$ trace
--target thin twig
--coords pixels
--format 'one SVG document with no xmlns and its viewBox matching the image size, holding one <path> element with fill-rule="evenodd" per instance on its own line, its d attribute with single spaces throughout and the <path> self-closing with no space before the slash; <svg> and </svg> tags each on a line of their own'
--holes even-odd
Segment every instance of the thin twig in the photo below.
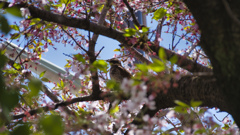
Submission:
<svg viewBox="0 0 240 135">
<path fill-rule="evenodd" d="M 194 44 L 196 45 L 193 45 L 185 52 L 183 56 L 188 56 L 192 51 L 193 50 L 198 46 L 198 44 Z"/>
<path fill-rule="evenodd" d="M 14 64 L 19 56 L 19 58 L 21 63 L 21 58 L 20 57 L 23 52 L 25 52 L 25 48 L 36 39 L 36 37 L 33 39 L 29 42 L 28 42 L 26 46 L 24 46 L 24 47 L 18 54 L 14 60 Z"/>
<path fill-rule="evenodd" d="M 70 0 L 68 0 L 66 4 L 65 5 L 64 10 L 63 8 L 62 15 L 63 15 L 66 9 L 67 5 L 69 1 Z"/>
<path fill-rule="evenodd" d="M 62 54 L 73 59 L 74 58 L 70 55 L 65 53 Z"/>
<path fill-rule="evenodd" d="M 85 49 L 79 44 L 78 43 L 75 39 L 76 38 L 71 37 L 73 36 L 71 35 L 65 30 L 64 30 L 63 26 L 60 26 L 63 31 L 69 36 L 73 39 L 73 40 L 78 46 L 79 47 L 85 52 L 87 53 L 87 50 Z"/>
<path fill-rule="evenodd" d="M 104 48 L 104 45 L 99 51 L 96 56 L 97 58 L 101 52 Z"/>
</svg>

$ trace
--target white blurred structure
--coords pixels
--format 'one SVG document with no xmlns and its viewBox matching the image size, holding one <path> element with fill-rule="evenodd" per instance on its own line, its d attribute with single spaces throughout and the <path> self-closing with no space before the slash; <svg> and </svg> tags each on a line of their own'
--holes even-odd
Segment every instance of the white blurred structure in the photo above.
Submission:
<svg viewBox="0 0 240 135">
<path fill-rule="evenodd" d="M 67 78 L 63 77 L 62 75 L 66 74 L 66 71 L 60 67 L 42 58 L 41 59 L 36 61 L 37 62 L 31 61 L 27 62 L 28 65 L 33 65 L 28 69 L 30 70 L 38 75 L 44 71 L 46 71 L 44 75 L 44 77 L 48 78 L 49 80 L 53 82 L 60 83 L 60 79 L 59 78 L 71 80 L 73 76 L 71 75 Z M 16 62 L 20 63 L 20 58 L 23 60 L 27 58 L 28 58 L 29 54 L 27 51 L 23 50 L 23 48 L 19 47 L 16 45 L 12 43 L 6 42 L 2 42 L 0 45 L 1 46 L 5 48 L 6 48 L 6 50 L 5 55 L 10 59 L 14 60 L 17 55 L 21 52 L 21 54 L 19 58 L 16 59 Z M 76 80 L 72 83 L 76 86 L 76 89 L 79 89 L 81 85 L 80 84 L 80 79 Z M 13 56 L 15 57 L 12 57 Z"/>
</svg>

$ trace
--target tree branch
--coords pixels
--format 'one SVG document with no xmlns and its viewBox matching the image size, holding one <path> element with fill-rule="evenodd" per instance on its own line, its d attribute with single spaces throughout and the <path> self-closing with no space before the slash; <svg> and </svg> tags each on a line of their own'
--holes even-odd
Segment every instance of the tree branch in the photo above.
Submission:
<svg viewBox="0 0 240 135">
<path fill-rule="evenodd" d="M 61 28 L 67 35 L 71 37 L 78 47 L 82 49 L 83 51 L 87 53 L 87 50 L 82 47 L 76 40 L 71 34 L 70 36 L 70 32 L 69 34 L 61 25 Z"/>
<path fill-rule="evenodd" d="M 33 115 L 44 111 L 44 112 L 57 109 L 59 107 L 67 107 L 67 105 L 68 105 L 79 102 L 86 101 L 95 101 L 100 99 L 95 99 L 91 96 L 85 96 L 87 97 L 82 97 L 74 98 L 69 101 L 65 101 L 55 104 L 53 107 L 47 106 L 42 107 L 28 111 L 28 113 L 22 113 L 17 115 L 13 115 L 12 118 L 13 120 L 22 118 L 28 116 L 28 114 Z"/>
<path fill-rule="evenodd" d="M 43 87 L 43 91 L 53 102 L 58 103 L 62 101 L 58 99 L 56 95 L 55 95 L 50 91 L 49 90 L 44 84 Z M 66 106 L 65 105 L 64 110 L 70 115 L 74 115 L 73 111 L 72 111 Z"/>
<path fill-rule="evenodd" d="M 136 18 L 133 8 L 131 8 L 131 7 L 127 1 L 128 0 L 123 0 L 123 1 L 127 7 L 133 19 L 133 21 L 136 26 L 140 27 L 140 24 Z"/>
<path fill-rule="evenodd" d="M 124 45 L 128 45 L 126 43 L 125 37 L 123 36 L 123 32 L 106 27 L 102 25 L 97 24 L 92 22 L 90 22 L 85 19 L 79 19 L 65 16 L 52 13 L 51 12 L 39 9 L 33 6 L 29 6 L 29 10 L 33 18 L 40 18 L 46 21 L 53 22 L 71 27 L 78 28 L 86 30 L 88 30 L 95 33 L 96 34 L 100 34 L 107 37 L 114 39 L 120 42 L 120 43 L 124 43 Z M 189 59 L 186 57 L 180 55 L 167 49 L 162 47 L 157 47 L 154 45 L 153 44 L 150 48 L 155 52 L 158 54 L 158 50 L 161 48 L 163 48 L 165 51 L 167 55 L 167 59 L 169 60 L 172 56 L 176 55 L 178 58 L 178 62 L 176 63 L 178 66 L 183 68 L 191 72 L 212 72 L 212 69 L 206 67 Z"/>
<path fill-rule="evenodd" d="M 199 77 L 195 76 L 183 76 L 178 82 L 177 80 L 178 86 L 176 89 L 171 83 L 171 88 L 168 89 L 166 93 L 162 91 L 158 93 L 156 98 L 155 99 L 156 104 L 156 108 L 155 110 L 151 110 L 146 106 L 143 107 L 144 112 L 140 112 L 137 116 L 133 122 L 133 124 L 140 124 L 144 121 L 142 121 L 142 116 L 146 114 L 147 114 L 151 117 L 153 117 L 159 110 L 176 106 L 174 102 L 175 100 L 179 100 L 185 103 L 190 104 L 191 100 L 198 101 L 202 101 L 201 107 L 210 107 L 208 108 L 216 107 L 220 109 L 222 111 L 229 111 L 227 103 L 224 100 L 224 98 L 220 91 L 219 87 L 216 82 L 214 77 L 210 76 Z M 152 88 L 153 90 L 150 88 L 150 92 L 159 88 Z M 149 84 L 149 87 L 153 86 Z"/>
<path fill-rule="evenodd" d="M 91 69 L 90 73 L 91 72 L 92 88 L 93 91 L 92 94 L 94 97 L 99 97 L 101 93 L 99 85 L 98 73 L 96 69 L 96 71 L 92 71 Z M 88 54 L 90 58 L 90 64 L 94 64 L 93 63 L 96 59 L 97 56 L 95 56 L 95 48 L 96 42 L 98 38 L 99 34 L 95 33 L 94 33 L 90 42 L 89 47 Z M 102 25 L 104 23 L 105 19 L 106 16 L 108 11 L 111 7 L 112 3 L 112 0 L 107 0 L 106 4 L 105 4 L 103 9 L 102 10 L 100 17 L 98 21 L 98 25 Z"/>
<path fill-rule="evenodd" d="M 148 107 L 144 106 L 144 112 L 139 113 L 136 120 L 133 121 L 134 124 L 138 124 L 141 123 L 142 114 L 147 114 L 152 117 L 156 114 L 159 110 L 176 106 L 174 102 L 175 100 L 179 100 L 188 104 L 189 104 L 191 100 L 199 101 L 203 102 L 201 106 L 204 107 L 217 107 L 222 111 L 228 111 L 227 104 L 224 102 L 223 97 L 219 90 L 213 77 L 209 77 L 203 76 L 205 77 L 189 76 L 184 76 L 178 81 L 177 82 L 179 86 L 177 88 L 173 87 L 170 87 L 167 92 L 168 93 L 163 93 L 163 91 L 160 91 L 155 99 L 156 104 L 156 108 L 157 109 L 153 110 L 148 109 Z M 19 119 L 27 116 L 27 114 L 33 115 L 44 111 L 54 110 L 58 108 L 59 107 L 64 107 L 78 102 L 89 101 L 105 100 L 107 101 L 116 99 L 115 95 L 112 93 L 105 93 L 102 97 L 100 96 L 98 97 L 90 96 L 74 98 L 70 100 L 61 102 L 56 104 L 52 107 L 46 106 L 36 109 L 31 110 L 27 113 L 24 113 L 17 115 L 12 116 L 13 119 Z M 160 88 L 153 87 L 154 85 L 149 84 L 149 87 L 148 85 L 150 91 L 157 90 L 162 89 Z M 128 99 L 124 96 L 122 100 L 126 100 Z"/>
</svg>

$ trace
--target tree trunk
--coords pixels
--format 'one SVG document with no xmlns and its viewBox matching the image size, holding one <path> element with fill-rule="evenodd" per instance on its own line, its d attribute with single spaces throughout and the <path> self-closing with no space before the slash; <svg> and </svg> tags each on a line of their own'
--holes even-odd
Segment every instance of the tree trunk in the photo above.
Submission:
<svg viewBox="0 0 240 135">
<path fill-rule="evenodd" d="M 240 7 L 239 9 L 240 1 L 238 0 L 193 0 L 184 0 L 184 1 L 192 13 L 198 24 L 201 31 L 200 45 L 203 49 L 209 58 L 213 67 L 214 76 L 216 77 L 217 81 L 220 91 L 224 96 L 224 101 L 228 104 L 228 108 L 229 112 L 233 117 L 238 126 L 240 126 L 240 114 L 239 116 L 240 108 L 240 60 L 238 60 L 240 57 L 240 26 L 238 22 L 240 18 Z"/>
</svg>

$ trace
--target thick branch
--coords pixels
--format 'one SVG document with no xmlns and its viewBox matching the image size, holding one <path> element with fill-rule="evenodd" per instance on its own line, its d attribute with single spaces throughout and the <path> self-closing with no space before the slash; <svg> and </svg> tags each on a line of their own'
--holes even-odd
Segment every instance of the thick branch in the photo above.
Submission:
<svg viewBox="0 0 240 135">
<path fill-rule="evenodd" d="M 228 111 L 226 102 L 223 99 L 223 97 L 218 88 L 218 84 L 217 86 L 215 80 L 213 77 L 202 77 L 190 76 L 186 76 L 184 77 L 183 77 L 178 81 L 177 82 L 179 86 L 177 88 L 171 87 L 168 91 L 167 93 L 163 93 L 162 91 L 158 93 L 156 98 L 155 99 L 156 105 L 156 109 L 154 110 L 149 110 L 146 106 L 143 110 L 147 110 L 143 113 L 145 114 L 149 114 L 150 116 L 154 116 L 159 110 L 176 106 L 174 102 L 175 100 L 179 100 L 186 103 L 190 103 L 191 100 L 199 101 L 203 102 L 201 106 L 206 107 L 217 107 L 222 111 Z M 58 103 L 52 107 L 48 107 L 48 106 L 43 107 L 29 111 L 29 114 L 32 115 L 39 113 L 43 111 L 47 111 L 56 109 L 61 106 L 66 106 L 74 103 L 86 101 L 107 100 L 112 99 L 116 99 L 112 93 L 107 93 L 102 97 L 100 97 L 96 98 L 92 96 L 90 96 L 74 98 L 69 101 L 63 101 L 65 102 Z M 27 116 L 25 112 L 21 114 L 12 116 L 14 118 L 12 119 L 17 119 L 22 118 Z M 159 89 L 161 88 L 153 87 L 154 91 Z M 140 122 L 138 121 L 134 121 L 136 124 Z M 150 84 L 149 87 L 155 86 Z M 141 118 L 141 115 L 137 117 Z M 126 100 L 128 99 L 123 99 Z"/>
<path fill-rule="evenodd" d="M 190 76 L 186 76 L 184 77 L 183 77 L 178 81 L 177 82 L 179 86 L 176 88 L 172 87 L 168 89 L 167 93 L 160 92 L 155 99 L 156 105 L 156 109 L 154 110 L 147 109 L 149 108 L 145 106 L 142 110 L 145 110 L 145 112 L 140 112 L 136 119 L 132 122 L 135 124 L 141 124 L 142 122 L 142 118 L 143 114 L 147 114 L 151 117 L 153 117 L 159 110 L 176 106 L 174 102 L 175 100 L 179 100 L 188 104 L 190 104 L 191 99 L 192 100 L 197 101 L 202 101 L 201 107 L 206 107 L 210 107 L 208 108 L 216 107 L 220 109 L 222 111 L 229 111 L 227 106 L 228 106 L 224 100 L 223 95 L 221 94 L 217 84 L 214 78 L 205 76 L 205 77 Z M 153 88 L 152 87 L 153 91 L 159 89 L 157 88 Z M 150 83 L 149 87 L 153 86 Z"/>
</svg>

